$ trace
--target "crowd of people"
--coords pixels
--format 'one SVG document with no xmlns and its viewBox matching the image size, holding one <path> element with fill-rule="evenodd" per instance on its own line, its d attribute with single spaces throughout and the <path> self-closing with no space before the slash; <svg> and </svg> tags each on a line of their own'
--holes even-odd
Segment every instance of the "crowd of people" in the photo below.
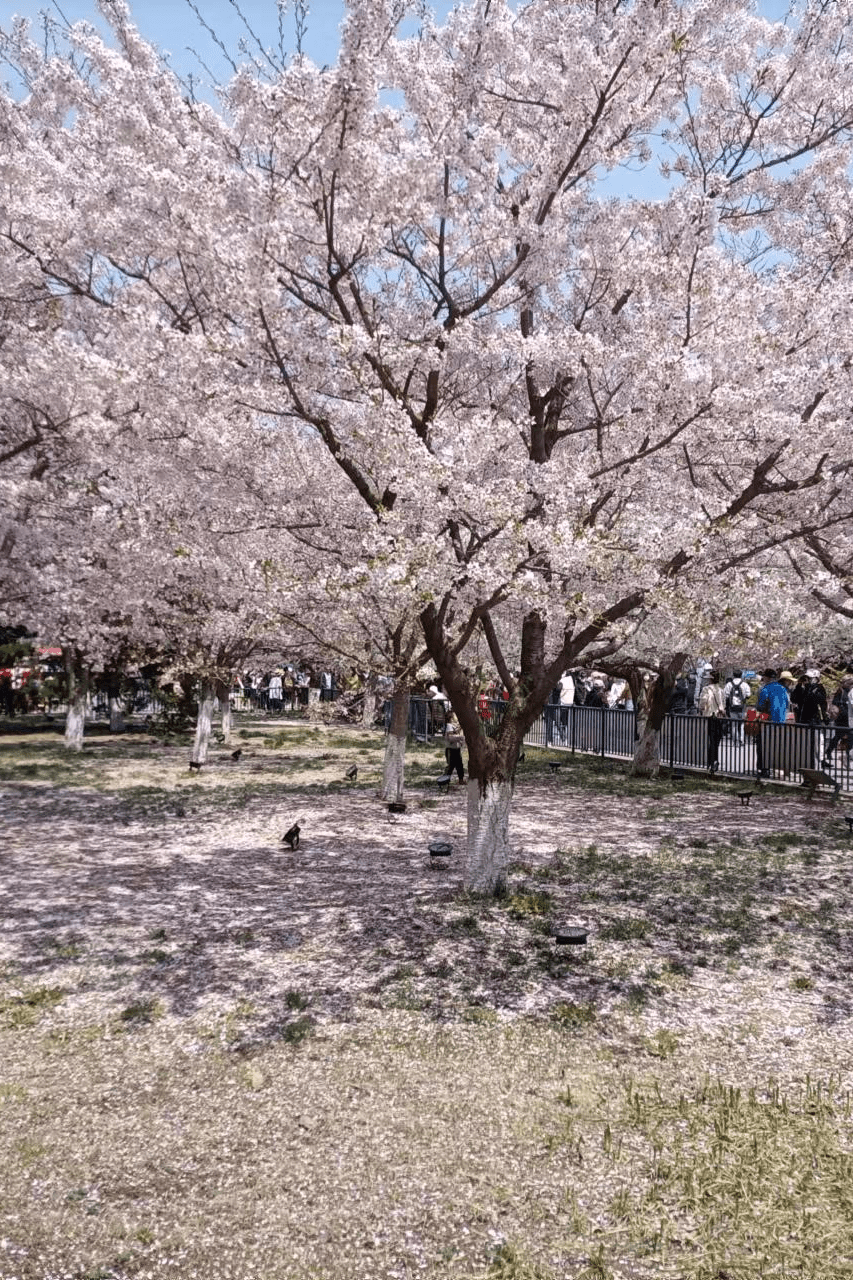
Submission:
<svg viewBox="0 0 853 1280">
<path fill-rule="evenodd" d="M 758 687 L 754 690 L 742 669 L 735 670 L 724 684 L 720 671 L 710 669 L 699 697 L 698 712 L 708 720 L 708 769 L 713 774 L 718 770 L 720 740 L 728 733 L 734 744 L 743 746 L 747 722 L 754 721 L 778 725 L 789 723 L 828 731 L 818 739 L 823 743 L 819 764 L 826 769 L 832 766 L 834 753 L 840 749 L 850 752 L 853 745 L 853 674 L 843 674 L 830 698 L 818 668 L 808 668 L 798 676 L 788 669 L 777 671 L 769 667 L 762 673 Z M 761 735 L 756 734 L 760 773 L 767 773 Z M 670 709 L 678 713 L 685 709 L 671 704 Z"/>
<path fill-rule="evenodd" d="M 335 702 L 340 694 L 339 679 L 336 672 L 329 670 L 315 672 L 309 669 L 300 669 L 290 663 L 261 673 L 246 671 L 236 679 L 231 696 L 236 699 L 243 698 L 248 708 L 274 714 L 307 706 L 309 702 L 309 688 L 319 688 L 319 701 L 324 702 Z"/>
<path fill-rule="evenodd" d="M 727 676 L 709 664 L 700 662 L 677 679 L 667 709 L 674 716 L 698 715 L 706 723 L 707 767 L 712 775 L 718 771 L 721 742 L 727 737 L 735 748 L 744 748 L 747 733 L 755 737 L 759 772 L 767 774 L 782 741 L 776 730 L 772 744 L 763 742 L 759 729 L 763 723 L 777 725 L 789 723 L 824 730 L 805 745 L 810 762 L 829 769 L 838 751 L 848 751 L 853 763 L 853 674 L 841 675 L 830 695 L 818 669 L 810 666 L 798 675 L 789 670 L 766 669 L 763 673 L 736 667 Z M 631 689 L 626 679 L 578 669 L 564 672 L 551 694 L 545 710 L 546 745 L 568 743 L 572 707 L 635 710 Z M 485 684 L 480 695 L 480 715 L 488 724 L 496 718 L 494 703 L 508 699 L 508 691 L 499 683 Z M 449 772 L 455 769 L 462 781 L 462 761 L 455 751 L 460 730 L 450 717 L 445 734 Z M 434 682 L 420 696 L 445 709 L 446 716 L 451 717 L 446 696 Z M 453 741 L 454 755 L 450 755 L 450 737 Z"/>
</svg>

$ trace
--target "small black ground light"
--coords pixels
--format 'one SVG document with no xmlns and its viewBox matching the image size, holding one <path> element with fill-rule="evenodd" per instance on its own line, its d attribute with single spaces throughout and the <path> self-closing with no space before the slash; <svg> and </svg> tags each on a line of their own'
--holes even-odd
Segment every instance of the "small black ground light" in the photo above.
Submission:
<svg viewBox="0 0 853 1280">
<path fill-rule="evenodd" d="M 555 927 L 553 936 L 557 945 L 585 945 L 588 940 L 588 930 L 585 926 L 571 925 L 560 925 Z"/>
</svg>

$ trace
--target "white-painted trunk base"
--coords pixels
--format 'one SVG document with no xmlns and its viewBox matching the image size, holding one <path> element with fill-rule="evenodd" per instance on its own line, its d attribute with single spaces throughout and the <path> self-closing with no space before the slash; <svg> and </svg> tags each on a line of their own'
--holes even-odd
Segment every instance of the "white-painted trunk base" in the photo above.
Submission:
<svg viewBox="0 0 853 1280">
<path fill-rule="evenodd" d="M 86 701 L 85 694 L 81 693 L 71 699 L 68 705 L 66 716 L 64 743 L 66 748 L 70 750 L 81 751 L 83 746 L 85 719 L 85 707 Z"/>
<path fill-rule="evenodd" d="M 202 694 L 199 705 L 194 742 L 191 757 L 192 761 L 199 764 L 204 764 L 206 760 L 216 700 L 213 694 L 209 691 Z"/>
<path fill-rule="evenodd" d="M 125 723 L 122 705 L 118 697 L 110 696 L 109 701 L 110 731 L 113 733 L 120 733 L 125 731 Z"/>
<path fill-rule="evenodd" d="M 468 836 L 464 883 L 466 890 L 478 893 L 497 893 L 505 884 L 510 855 L 509 836 L 509 820 L 512 797 L 512 783 L 508 781 L 491 781 L 481 784 L 478 780 L 469 778 L 467 798 L 468 802 Z"/>
<path fill-rule="evenodd" d="M 405 767 L 406 741 L 405 734 L 401 736 L 394 735 L 389 733 L 386 740 L 383 771 L 382 798 L 388 801 L 400 802 L 403 800 Z"/>
<path fill-rule="evenodd" d="M 647 777 L 652 778 L 658 776 L 660 765 L 660 732 L 647 725 L 642 731 L 635 748 L 631 772 L 634 776 Z"/>
<path fill-rule="evenodd" d="M 224 745 L 229 745 L 233 726 L 232 719 L 232 711 L 229 696 L 225 700 L 220 702 L 221 710 L 221 731 L 224 738 Z"/>
<path fill-rule="evenodd" d="M 367 676 L 364 687 L 364 703 L 361 708 L 361 728 L 373 728 L 373 724 L 377 711 L 377 681 L 374 676 Z"/>
</svg>

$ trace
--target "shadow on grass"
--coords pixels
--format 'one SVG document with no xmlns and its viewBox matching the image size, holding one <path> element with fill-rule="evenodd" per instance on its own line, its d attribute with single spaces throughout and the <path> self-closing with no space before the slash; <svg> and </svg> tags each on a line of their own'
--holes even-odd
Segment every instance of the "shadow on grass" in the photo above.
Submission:
<svg viewBox="0 0 853 1280">
<path fill-rule="evenodd" d="M 523 781 L 544 805 L 574 800 L 581 829 L 595 827 L 598 839 L 513 865 L 506 898 L 474 899 L 460 892 L 460 854 L 442 868 L 431 865 L 422 829 L 393 827 L 369 793 L 374 785 L 341 781 L 312 788 L 303 779 L 327 760 L 268 756 L 271 782 L 227 776 L 209 792 L 198 779 L 171 793 L 143 784 L 113 795 L 74 791 L 60 775 L 57 788 L 15 787 L 6 790 L 4 817 L 18 837 L 1 870 L 14 981 L 26 990 L 77 986 L 128 1006 L 149 999 L 181 1016 L 192 1016 L 214 995 L 253 1006 L 245 1021 L 260 1036 L 278 1034 L 282 974 L 310 998 L 312 1012 L 348 1017 L 358 1005 L 421 1011 L 436 1019 L 488 1017 L 480 1011 L 567 1006 L 590 1011 L 614 1005 L 638 1012 L 702 968 L 728 969 L 745 961 L 772 969 L 809 966 L 849 986 L 853 957 L 845 922 L 852 903 L 842 836 L 774 831 L 728 837 L 662 835 L 643 847 L 633 839 L 642 820 L 635 805 L 601 804 L 593 817 L 587 793 L 529 770 Z M 327 797 L 328 808 L 315 811 L 296 854 L 256 837 L 283 802 L 292 816 Z M 552 927 L 579 914 L 591 929 L 588 947 L 557 948 Z M 659 783 L 637 791 L 667 823 L 669 790 Z M 428 777 L 436 770 L 436 748 L 422 748 L 410 765 Z M 285 789 L 282 766 L 303 778 L 297 789 Z M 833 1018 L 845 1012 L 844 996 L 832 995 Z M 85 767 L 77 756 L 66 766 L 70 776 Z"/>
</svg>

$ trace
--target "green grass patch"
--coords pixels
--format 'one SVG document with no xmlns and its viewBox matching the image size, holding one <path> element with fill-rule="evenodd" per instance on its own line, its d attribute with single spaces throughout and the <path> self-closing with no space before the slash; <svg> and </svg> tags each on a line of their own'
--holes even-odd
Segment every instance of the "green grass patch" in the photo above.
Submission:
<svg viewBox="0 0 853 1280">
<path fill-rule="evenodd" d="M 18 995 L 0 998 L 0 1017 L 6 1027 L 13 1029 L 24 1029 L 34 1026 L 43 1016 L 60 1002 L 66 993 L 62 987 L 38 987 Z"/>
<path fill-rule="evenodd" d="M 163 1009 L 161 1002 L 150 996 L 130 1004 L 120 1011 L 119 1018 L 122 1023 L 130 1027 L 150 1024 L 162 1015 Z"/>
<path fill-rule="evenodd" d="M 284 1043 L 293 1046 L 298 1046 L 315 1033 L 315 1020 L 311 1017 L 306 1015 L 287 1022 L 280 1028 L 279 1037 Z"/>
<path fill-rule="evenodd" d="M 545 889 L 521 890 L 511 893 L 502 901 L 512 919 L 525 920 L 531 917 L 546 917 L 550 915 L 554 904 L 553 895 Z"/>
<path fill-rule="evenodd" d="M 850 1274 L 841 1264 L 849 1255 L 853 1229 L 853 1159 L 847 1143 L 841 1142 L 839 1121 L 850 1121 L 850 1094 L 840 1092 L 837 1082 L 806 1081 L 804 1086 L 784 1092 L 772 1081 L 762 1093 L 706 1081 L 693 1090 L 628 1087 L 620 1126 L 645 1140 L 647 1146 L 635 1146 L 630 1235 L 645 1242 L 653 1256 L 665 1257 L 675 1241 L 686 1243 L 695 1260 L 682 1274 L 704 1280 L 723 1275 L 752 1278 L 788 1275 L 820 1280 Z"/>
<path fill-rule="evenodd" d="M 285 1006 L 290 1010 L 298 1011 L 302 1011 L 306 1009 L 310 1003 L 310 996 L 296 989 L 291 989 L 285 992 L 284 999 Z"/>
<path fill-rule="evenodd" d="M 626 917 L 604 925 L 599 932 L 600 939 L 607 941 L 627 941 L 643 939 L 648 935 L 648 921 L 640 917 Z"/>
<path fill-rule="evenodd" d="M 595 1021 L 596 1013 L 594 1006 L 589 1003 L 578 1003 L 569 1001 L 557 1003 L 552 1010 L 550 1016 L 552 1022 L 559 1027 L 566 1030 L 577 1030 L 588 1026 Z"/>
</svg>

